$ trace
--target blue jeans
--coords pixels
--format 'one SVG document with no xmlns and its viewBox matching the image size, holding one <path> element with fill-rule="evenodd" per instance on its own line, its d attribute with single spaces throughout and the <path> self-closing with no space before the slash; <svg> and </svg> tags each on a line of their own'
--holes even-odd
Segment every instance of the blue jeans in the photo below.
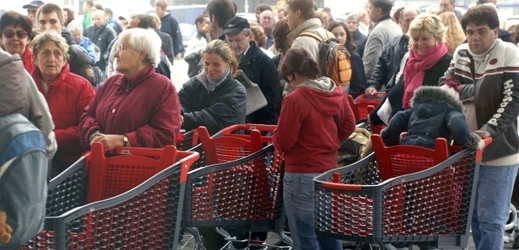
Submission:
<svg viewBox="0 0 519 250">
<path fill-rule="evenodd" d="M 294 245 L 294 250 L 342 250 L 342 245 L 340 240 L 321 237 L 317 237 L 314 230 L 314 201 L 315 195 L 313 178 L 319 174 L 285 173 L 284 180 L 283 179 L 284 191 L 283 196 L 291 235 Z"/>
<path fill-rule="evenodd" d="M 503 249 L 504 241 L 504 227 L 508 219 L 511 200 L 512 191 L 517 174 L 519 165 L 514 165 L 501 167 L 491 166 L 485 166 L 481 165 L 479 172 L 479 177 L 478 181 L 472 220 L 472 236 L 477 250 L 499 250 Z"/>
</svg>

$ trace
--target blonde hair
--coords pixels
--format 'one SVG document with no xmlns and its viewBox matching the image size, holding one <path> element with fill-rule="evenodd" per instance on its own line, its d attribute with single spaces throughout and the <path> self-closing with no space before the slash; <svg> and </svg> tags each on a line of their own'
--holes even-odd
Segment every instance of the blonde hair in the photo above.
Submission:
<svg viewBox="0 0 519 250">
<path fill-rule="evenodd" d="M 34 57 L 37 58 L 39 55 L 40 50 L 43 45 L 47 42 L 51 42 L 55 43 L 62 52 L 64 60 L 68 62 L 69 56 L 68 52 L 69 46 L 64 38 L 60 34 L 55 31 L 51 30 L 48 30 L 43 32 L 39 34 L 32 40 L 31 45 L 33 52 Z"/>
<path fill-rule="evenodd" d="M 315 17 L 319 19 L 320 19 L 321 22 L 323 26 L 321 27 L 327 27 L 328 25 L 328 17 L 326 13 L 320 11 L 316 11 L 315 13 Z"/>
<path fill-rule="evenodd" d="M 451 12 L 445 12 L 439 15 L 440 19 L 441 17 L 442 23 L 447 27 L 445 43 L 448 49 L 448 54 L 453 54 L 457 47 L 463 43 L 466 39 L 464 32 L 455 14 Z"/>
<path fill-rule="evenodd" d="M 157 14 L 153 12 L 154 13 L 149 13 L 148 15 L 152 16 L 154 19 L 156 23 L 157 28 L 160 27 L 161 23 L 161 19 L 160 18 Z"/>
<path fill-rule="evenodd" d="M 263 27 L 262 27 L 256 22 L 250 22 L 250 29 L 251 31 L 254 35 L 254 40 L 256 43 L 258 47 L 260 47 L 264 48 L 266 45 L 267 40 L 267 36 L 265 35 Z"/>
<path fill-rule="evenodd" d="M 208 43 L 206 48 L 203 50 L 203 54 L 216 54 L 220 56 L 225 62 L 229 63 L 229 67 L 231 71 L 231 75 L 234 77 L 236 74 L 238 66 L 238 64 L 234 54 L 228 44 L 221 40 L 217 39 Z"/>
<path fill-rule="evenodd" d="M 446 34 L 447 29 L 442 22 L 442 21 L 438 15 L 426 13 L 422 13 L 415 18 L 411 23 L 408 31 L 408 35 L 411 39 L 410 40 L 410 45 L 412 45 L 413 39 L 411 38 L 421 35 L 431 35 L 438 41 L 444 42 Z"/>
</svg>

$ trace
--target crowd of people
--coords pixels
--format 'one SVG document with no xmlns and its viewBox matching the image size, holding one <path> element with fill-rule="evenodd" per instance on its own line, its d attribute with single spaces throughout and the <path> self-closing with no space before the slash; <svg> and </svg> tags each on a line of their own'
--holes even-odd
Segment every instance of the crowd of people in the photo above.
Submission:
<svg viewBox="0 0 519 250">
<path fill-rule="evenodd" d="M 314 232 L 314 190 L 313 177 L 337 166 L 337 153 L 341 142 L 353 133 L 356 121 L 346 96 L 372 96 L 381 91 L 386 93 L 385 99 L 369 114 L 368 124 L 390 126 L 381 133 L 387 145 L 401 143 L 432 147 L 435 138 L 455 135 L 456 143 L 473 148 L 475 139 L 491 137 L 494 142 L 485 149 L 479 175 L 472 223 L 472 234 L 477 249 L 501 249 L 512 189 L 519 166 L 519 139 L 517 125 L 519 108 L 519 22 L 502 22 L 494 0 L 480 0 L 463 14 L 456 8 L 454 0 L 439 0 L 438 6 L 423 13 L 415 6 L 394 8 L 392 0 L 367 0 L 365 9 L 347 13 L 343 21 L 334 19 L 329 8 L 319 10 L 312 0 L 290 0 L 282 10 L 263 4 L 256 6 L 256 21 L 236 16 L 236 5 L 230 0 L 209 0 L 205 12 L 195 18 L 196 34 L 185 49 L 182 45 L 182 37 L 177 19 L 167 12 L 167 0 L 155 0 L 155 13 L 122 16 L 116 19 L 111 9 L 86 0 L 83 6 L 84 18 L 79 21 L 72 10 L 41 1 L 34 1 L 23 6 L 28 13 L 7 12 L 0 17 L 1 48 L 0 61 L 22 60 L 24 71 L 2 66 L 0 89 L 9 89 L 9 85 L 18 85 L 28 89 L 26 107 L 18 110 L 46 134 L 51 177 L 57 176 L 87 151 L 93 143 L 101 143 L 108 155 L 117 147 L 162 147 L 176 144 L 180 129 L 188 131 L 200 126 L 206 126 L 211 135 L 232 124 L 249 123 L 278 125 L 273 135 L 276 150 L 285 154 L 284 203 L 295 249 L 342 249 L 341 241 L 318 236 Z M 320 40 L 303 34 L 310 31 L 324 39 L 333 38 L 348 51 L 352 72 L 351 80 L 347 89 L 323 75 L 319 66 Z M 260 87 L 268 105 L 248 114 L 246 88 L 234 78 L 239 70 Z M 206 249 L 220 249 L 225 241 L 215 230 L 200 229 Z M 172 83 L 173 74 L 187 74 L 190 78 L 178 91 Z M 188 73 L 174 70 L 174 60 L 182 57 L 189 65 Z M 253 232 L 242 236 L 262 241 L 267 237 L 265 232 Z M 409 130 L 409 138 L 400 142 L 399 132 Z"/>
</svg>

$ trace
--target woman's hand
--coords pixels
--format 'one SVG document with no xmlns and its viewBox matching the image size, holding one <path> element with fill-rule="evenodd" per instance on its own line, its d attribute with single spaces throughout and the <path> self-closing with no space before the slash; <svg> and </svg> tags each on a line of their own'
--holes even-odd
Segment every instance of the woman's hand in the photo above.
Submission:
<svg viewBox="0 0 519 250">
<path fill-rule="evenodd" d="M 365 95 L 368 96 L 373 96 L 377 91 L 376 89 L 372 87 L 369 87 L 365 89 Z"/>
<path fill-rule="evenodd" d="M 114 150 L 115 148 L 120 146 L 124 146 L 123 135 L 113 135 L 115 134 L 106 135 L 101 133 L 97 133 L 92 139 L 91 144 L 95 142 L 99 142 L 103 144 L 105 151 L 106 152 Z"/>
</svg>

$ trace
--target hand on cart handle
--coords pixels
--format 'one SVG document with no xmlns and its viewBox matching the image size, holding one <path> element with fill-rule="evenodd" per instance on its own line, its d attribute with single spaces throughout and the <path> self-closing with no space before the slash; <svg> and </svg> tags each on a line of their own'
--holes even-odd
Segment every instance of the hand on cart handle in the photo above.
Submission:
<svg viewBox="0 0 519 250">
<path fill-rule="evenodd" d="M 479 136 L 480 136 L 481 139 L 484 139 L 491 136 L 488 131 L 481 130 L 477 130 L 473 132 L 475 133 Z"/>
<path fill-rule="evenodd" d="M 102 133 L 98 132 L 92 138 L 90 142 L 91 145 L 96 142 L 102 143 L 106 152 L 112 151 L 116 149 L 117 147 L 124 146 L 124 135 L 120 135 L 112 134 L 107 135 Z M 128 146 L 130 145 L 125 145 Z"/>
</svg>

